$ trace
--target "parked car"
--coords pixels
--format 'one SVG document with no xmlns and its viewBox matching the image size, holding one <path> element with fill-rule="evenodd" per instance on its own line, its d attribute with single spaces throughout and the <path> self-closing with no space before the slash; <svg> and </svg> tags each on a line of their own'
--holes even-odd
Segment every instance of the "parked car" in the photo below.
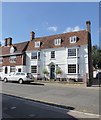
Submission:
<svg viewBox="0 0 101 120">
<path fill-rule="evenodd" d="M 17 72 L 12 74 L 7 75 L 9 74 L 6 75 L 2 78 L 4 82 L 12 81 L 16 81 L 20 83 L 21 84 L 24 82 L 33 82 L 34 80 L 34 78 L 32 74 L 30 73 L 21 72 Z"/>
<path fill-rule="evenodd" d="M 5 75 L 6 77 L 6 74 L 0 73 L 0 79 L 2 82 Z"/>
</svg>

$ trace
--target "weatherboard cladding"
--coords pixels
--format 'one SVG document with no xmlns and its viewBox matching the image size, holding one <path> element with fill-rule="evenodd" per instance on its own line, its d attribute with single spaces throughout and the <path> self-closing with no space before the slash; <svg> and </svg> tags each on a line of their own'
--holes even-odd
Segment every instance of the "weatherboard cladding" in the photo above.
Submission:
<svg viewBox="0 0 101 120">
<path fill-rule="evenodd" d="M 88 44 L 88 32 L 85 30 L 81 30 L 83 31 L 73 32 L 60 34 L 49 36 L 42 37 L 38 38 L 35 38 L 32 40 L 24 42 L 13 44 L 9 46 L 4 46 L 0 47 L 0 48 L 2 52 L 1 54 L 3 55 L 4 59 L 2 65 L 2 66 L 6 66 L 4 65 L 8 66 L 8 65 L 12 66 L 15 65 L 13 66 L 18 65 L 24 65 L 26 60 L 25 57 L 26 57 L 25 54 L 23 54 L 24 51 L 30 51 L 44 49 L 54 48 L 65 47 L 71 47 L 83 45 Z M 16 63 L 10 63 L 9 60 L 9 56 L 13 54 L 10 54 L 10 48 L 13 46 L 15 49 L 14 54 L 12 55 L 16 55 Z M 62 40 L 62 41 L 61 45 L 55 46 L 54 43 L 54 39 L 58 39 L 56 38 L 61 38 Z M 73 36 L 77 36 L 78 39 L 76 43 L 70 43 L 70 42 L 69 38 Z M 36 41 L 40 41 L 41 45 L 39 48 L 35 48 L 35 43 Z M 22 57 L 21 55 L 22 54 Z"/>
<path fill-rule="evenodd" d="M 59 34 L 51 36 L 47 36 L 38 38 L 34 38 L 32 41 L 31 39 L 26 50 L 27 51 L 37 50 L 44 49 L 54 48 L 65 47 L 71 47 L 83 45 L 88 44 L 88 32 L 85 30 L 81 30 L 83 31 L 74 32 Z M 77 42 L 72 44 L 71 42 L 70 44 L 69 38 L 73 36 L 77 36 L 78 39 Z M 54 43 L 54 39 L 58 39 L 56 38 L 61 38 L 62 40 L 62 41 L 61 45 L 55 46 Z M 39 48 L 35 48 L 35 43 L 36 41 L 40 41 L 41 42 L 41 46 Z"/>
</svg>

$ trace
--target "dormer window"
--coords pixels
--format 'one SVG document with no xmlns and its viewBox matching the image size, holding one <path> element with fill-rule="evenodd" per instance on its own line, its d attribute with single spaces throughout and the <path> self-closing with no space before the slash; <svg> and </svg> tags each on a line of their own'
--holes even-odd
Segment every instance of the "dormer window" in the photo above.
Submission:
<svg viewBox="0 0 101 120">
<path fill-rule="evenodd" d="M 38 42 L 35 42 L 35 46 L 36 48 L 40 47 L 40 41 L 36 41 Z"/>
<path fill-rule="evenodd" d="M 77 36 L 73 36 L 68 39 L 70 39 L 70 43 L 76 43 L 77 41 Z"/>
<path fill-rule="evenodd" d="M 54 45 L 57 45 L 55 46 L 60 45 L 61 45 L 61 38 L 57 38 L 59 39 L 54 39 Z"/>
<path fill-rule="evenodd" d="M 13 46 L 10 48 L 10 54 L 14 53 L 15 50 Z"/>
</svg>

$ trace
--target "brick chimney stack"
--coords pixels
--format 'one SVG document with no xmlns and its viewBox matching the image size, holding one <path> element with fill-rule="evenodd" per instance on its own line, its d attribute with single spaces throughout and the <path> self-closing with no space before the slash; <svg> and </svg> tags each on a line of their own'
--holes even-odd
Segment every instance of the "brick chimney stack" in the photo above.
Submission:
<svg viewBox="0 0 101 120">
<path fill-rule="evenodd" d="M 33 40 L 35 38 L 35 34 L 32 30 L 32 32 L 30 32 L 30 40 Z"/>
<path fill-rule="evenodd" d="M 91 22 L 90 21 L 86 21 L 87 29 L 88 32 L 91 33 L 91 29 L 90 28 Z"/>
<path fill-rule="evenodd" d="M 92 60 L 92 50 L 91 37 L 91 26 L 90 28 L 91 22 L 90 21 L 86 21 L 87 28 L 88 34 L 88 81 L 87 86 L 91 86 L 93 82 L 93 68 L 92 65 L 93 67 Z"/>
<path fill-rule="evenodd" d="M 12 45 L 12 38 L 10 36 L 9 38 L 5 38 L 5 46 L 9 46 Z"/>
</svg>

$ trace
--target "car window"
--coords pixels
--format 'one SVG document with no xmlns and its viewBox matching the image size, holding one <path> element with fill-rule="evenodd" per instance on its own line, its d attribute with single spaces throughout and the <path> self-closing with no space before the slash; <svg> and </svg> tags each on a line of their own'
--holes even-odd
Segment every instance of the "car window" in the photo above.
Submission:
<svg viewBox="0 0 101 120">
<path fill-rule="evenodd" d="M 21 73 L 21 75 L 25 75 L 25 73 Z"/>
<path fill-rule="evenodd" d="M 20 75 L 20 73 L 16 73 L 16 75 Z"/>
</svg>

